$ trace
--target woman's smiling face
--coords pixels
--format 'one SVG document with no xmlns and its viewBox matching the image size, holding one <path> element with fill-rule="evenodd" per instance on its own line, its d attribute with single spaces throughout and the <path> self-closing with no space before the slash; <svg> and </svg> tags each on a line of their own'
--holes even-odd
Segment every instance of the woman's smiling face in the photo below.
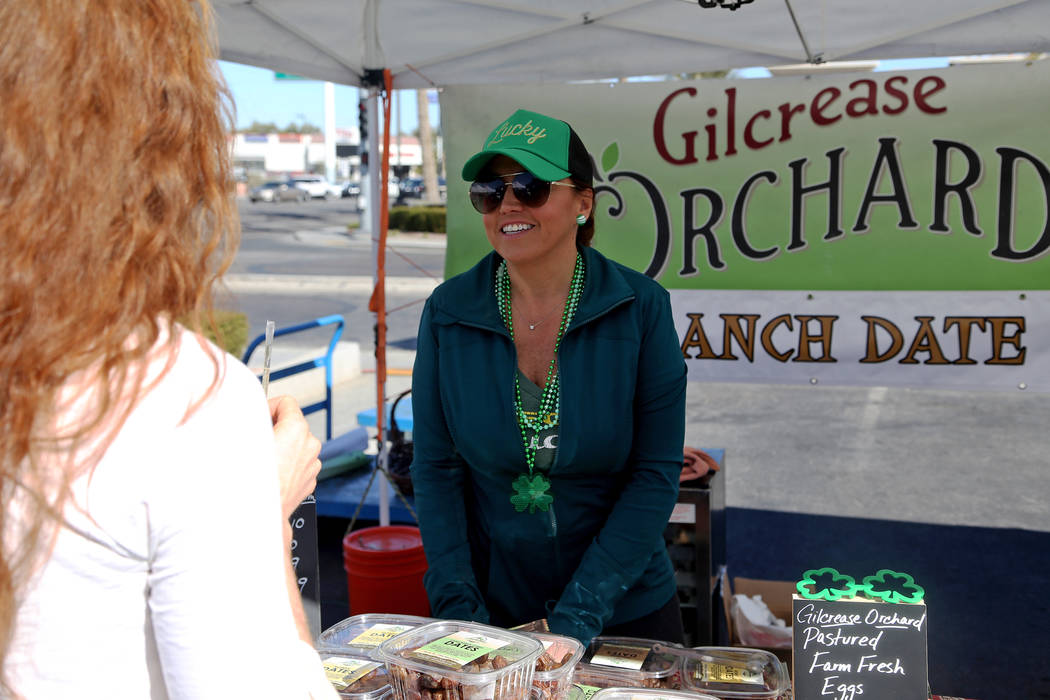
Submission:
<svg viewBox="0 0 1050 700">
<path fill-rule="evenodd" d="M 526 207 L 515 196 L 509 186 L 505 189 L 502 202 L 492 213 L 482 215 L 487 237 L 494 250 L 511 264 L 530 264 L 559 259 L 563 256 L 575 257 L 577 224 L 576 217 L 581 214 L 590 216 L 593 199 L 591 190 L 580 190 L 567 186 L 551 186 L 548 200 L 540 207 Z M 526 168 L 508 157 L 499 154 L 489 162 L 479 178 L 500 177 L 509 181 L 511 174 L 523 172 Z M 572 185 L 571 181 L 567 178 L 560 182 Z"/>
</svg>

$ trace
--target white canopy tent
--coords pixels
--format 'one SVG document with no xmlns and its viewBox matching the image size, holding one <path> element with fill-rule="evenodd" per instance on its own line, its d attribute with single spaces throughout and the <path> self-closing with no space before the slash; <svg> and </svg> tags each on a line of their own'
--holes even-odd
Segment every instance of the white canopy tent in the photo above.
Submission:
<svg viewBox="0 0 1050 700">
<path fill-rule="evenodd" d="M 222 59 L 349 85 L 362 85 L 366 68 L 390 68 L 395 89 L 469 84 L 562 82 L 834 60 L 883 59 L 1050 50 L 1050 1 L 1034 0 L 753 0 L 734 11 L 701 5 L 695 0 L 215 0 Z"/>
<path fill-rule="evenodd" d="M 735 10 L 702 6 L 728 0 L 605 0 L 212 0 L 216 11 L 221 58 L 316 79 L 369 88 L 369 123 L 378 124 L 378 98 L 384 69 L 390 71 L 392 89 L 440 87 L 449 85 L 559 83 L 829 61 L 1050 52 L 1050 0 L 747 0 Z M 380 235 L 376 247 L 377 283 L 372 305 L 383 328 L 384 306 L 382 266 L 385 228 L 378 199 L 387 176 L 374 166 L 369 173 L 371 230 Z M 385 349 L 382 335 L 377 348 L 377 401 L 381 408 L 385 389 Z M 380 489 L 381 525 L 388 522 L 387 491 Z M 379 154 L 376 129 L 372 129 L 369 151 Z M 376 413 L 382 446 L 384 410 Z"/>
</svg>

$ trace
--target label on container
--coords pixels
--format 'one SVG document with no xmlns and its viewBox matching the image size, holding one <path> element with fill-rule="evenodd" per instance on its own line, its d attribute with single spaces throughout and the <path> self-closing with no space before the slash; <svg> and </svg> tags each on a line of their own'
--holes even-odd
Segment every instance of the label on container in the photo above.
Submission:
<svg viewBox="0 0 1050 700">
<path fill-rule="evenodd" d="M 337 656 L 323 658 L 323 665 L 328 681 L 338 690 L 344 690 L 358 681 L 382 665 L 371 661 Z"/>
<path fill-rule="evenodd" d="M 678 524 L 696 524 L 696 505 L 692 503 L 677 503 L 674 507 L 668 522 Z"/>
<path fill-rule="evenodd" d="M 595 651 L 589 663 L 633 670 L 641 669 L 650 651 L 650 647 L 641 647 L 613 644 L 603 644 Z"/>
<path fill-rule="evenodd" d="M 411 656 L 417 658 L 453 668 L 459 668 L 485 655 L 507 646 L 510 642 L 506 640 L 488 636 L 480 633 L 468 631 L 461 631 L 433 641 L 411 652 Z"/>
<path fill-rule="evenodd" d="M 411 628 L 412 626 L 380 623 L 372 626 L 347 643 L 349 645 L 363 647 L 374 647 L 378 646 L 383 642 Z"/>
<path fill-rule="evenodd" d="M 762 672 L 742 667 L 703 661 L 699 665 L 694 674 L 698 681 L 706 682 L 752 684 L 764 685 L 764 680 Z"/>
<path fill-rule="evenodd" d="M 578 684 L 574 684 L 576 688 L 579 688 L 582 692 L 579 700 L 589 700 L 594 694 L 600 690 L 600 688 L 593 686 Z"/>
</svg>

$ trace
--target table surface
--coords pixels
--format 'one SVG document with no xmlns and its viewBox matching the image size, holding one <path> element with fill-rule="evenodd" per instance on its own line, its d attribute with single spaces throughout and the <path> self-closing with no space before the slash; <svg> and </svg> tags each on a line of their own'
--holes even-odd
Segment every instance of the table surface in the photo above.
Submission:
<svg viewBox="0 0 1050 700">
<path fill-rule="evenodd" d="M 394 415 L 399 430 L 408 433 L 412 431 L 413 424 L 411 396 L 406 396 L 398 402 L 396 411 Z M 356 413 L 359 426 L 375 427 L 377 412 L 374 406 Z M 385 426 L 388 431 L 390 427 L 390 409 L 391 403 L 386 403 L 385 408 L 387 421 Z"/>
</svg>

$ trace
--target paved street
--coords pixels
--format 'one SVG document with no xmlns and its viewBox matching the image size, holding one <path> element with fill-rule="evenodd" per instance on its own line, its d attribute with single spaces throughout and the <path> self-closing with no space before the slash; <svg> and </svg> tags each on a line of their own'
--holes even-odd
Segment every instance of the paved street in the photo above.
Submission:
<svg viewBox="0 0 1050 700">
<path fill-rule="evenodd" d="M 730 576 L 796 580 L 805 569 L 831 566 L 860 578 L 883 567 L 909 572 L 926 588 L 930 614 L 930 675 L 935 692 L 989 700 L 1000 697 L 1050 697 L 1050 681 L 1044 656 L 1034 650 L 1044 647 L 1050 612 L 1041 590 L 1050 576 L 1050 475 L 1046 455 L 1050 395 L 1023 392 L 983 393 L 899 389 L 690 383 L 688 398 L 687 444 L 726 448 L 727 542 Z M 366 310 L 372 271 L 371 242 L 344 229 L 356 215 L 352 206 L 339 202 L 244 206 L 245 235 L 232 277 L 234 303 L 248 313 L 255 333 L 269 317 L 284 325 L 331 313 L 343 313 L 348 320 L 347 338 L 361 343 L 363 364 L 370 366 L 373 316 Z M 396 254 L 387 256 L 393 280 L 387 302 L 390 313 L 388 337 L 400 364 L 409 364 L 418 318 L 429 287 L 442 275 L 444 255 L 439 240 L 417 239 L 391 239 Z M 337 430 L 351 428 L 357 408 L 374 404 L 374 377 L 366 374 L 337 391 Z M 995 656 L 1023 669 L 1005 695 L 981 668 Z M 409 383 L 402 375 L 392 380 L 391 393 Z"/>
<path fill-rule="evenodd" d="M 342 314 L 347 320 L 343 338 L 371 349 L 374 342 L 374 316 L 367 308 L 375 267 L 372 237 L 347 225 L 358 223 L 359 215 L 352 199 L 314 200 L 305 203 L 253 204 L 244 199 L 239 201 L 243 232 L 240 250 L 227 276 L 232 295 L 223 304 L 247 312 L 251 326 L 250 338 L 263 332 L 267 318 L 282 327 L 331 314 Z M 444 236 L 394 236 L 390 236 L 387 257 L 388 342 L 391 347 L 412 349 L 423 303 L 433 285 L 444 276 Z M 313 284 L 302 284 L 303 279 L 314 280 Z"/>
</svg>

